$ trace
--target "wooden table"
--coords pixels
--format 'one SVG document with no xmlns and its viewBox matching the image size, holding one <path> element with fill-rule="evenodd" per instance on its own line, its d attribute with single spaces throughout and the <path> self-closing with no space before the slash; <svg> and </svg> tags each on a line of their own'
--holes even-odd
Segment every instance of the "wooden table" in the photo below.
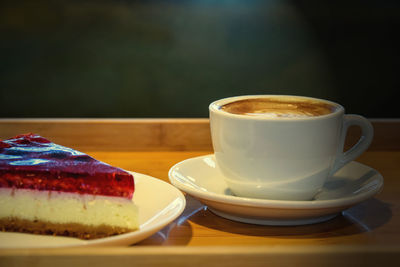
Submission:
<svg viewBox="0 0 400 267">
<path fill-rule="evenodd" d="M 375 137 L 370 149 L 357 160 L 377 170 L 383 175 L 385 182 L 383 191 L 375 197 L 349 209 L 346 213 L 326 222 L 312 225 L 289 227 L 251 225 L 232 221 L 216 216 L 197 200 L 187 195 L 187 206 L 178 223 L 171 224 L 156 234 L 130 247 L 39 249 L 10 249 L 0 250 L 0 266 L 65 266 L 90 265 L 103 266 L 113 264 L 121 266 L 139 265 L 182 266 L 196 265 L 215 266 L 307 266 L 311 265 L 328 266 L 348 265 L 365 266 L 375 266 L 379 264 L 400 266 L 400 120 L 376 120 L 371 120 L 375 129 Z M 120 167 L 168 181 L 168 171 L 171 166 L 185 159 L 212 153 L 209 124 L 208 119 L 0 119 L 0 138 L 7 138 L 21 133 L 32 132 L 45 136 L 57 143 L 72 147 L 87 153 L 98 159 Z M 356 140 L 358 132 L 355 128 L 350 131 L 347 146 Z"/>
</svg>

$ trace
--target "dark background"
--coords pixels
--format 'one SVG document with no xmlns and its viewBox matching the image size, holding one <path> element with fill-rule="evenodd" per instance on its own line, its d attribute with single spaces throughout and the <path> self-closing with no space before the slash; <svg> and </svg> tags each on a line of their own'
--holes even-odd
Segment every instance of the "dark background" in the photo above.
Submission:
<svg viewBox="0 0 400 267">
<path fill-rule="evenodd" d="M 348 113 L 356 113 L 372 118 L 400 118 L 397 93 L 400 86 L 399 69 L 400 1 L 296 1 L 274 0 L 254 1 L 250 0 L 132 1 L 13 1 L 0 1 L 0 117 L 208 117 L 208 103 L 223 97 L 246 94 L 290 94 L 320 97 L 344 104 Z"/>
</svg>

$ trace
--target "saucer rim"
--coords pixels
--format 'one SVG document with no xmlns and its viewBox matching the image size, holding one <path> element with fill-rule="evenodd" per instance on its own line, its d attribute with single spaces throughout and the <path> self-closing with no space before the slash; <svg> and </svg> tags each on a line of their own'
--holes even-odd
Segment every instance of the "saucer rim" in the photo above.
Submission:
<svg viewBox="0 0 400 267">
<path fill-rule="evenodd" d="M 352 161 L 345 165 L 354 164 L 368 168 L 376 172 L 374 178 L 378 183 L 366 191 L 350 196 L 341 198 L 320 200 L 283 200 L 263 199 L 243 197 L 222 194 L 206 191 L 200 191 L 192 188 L 181 182 L 174 177 L 173 173 L 176 169 L 189 161 L 193 161 L 200 160 L 204 158 L 211 157 L 215 161 L 215 154 L 208 154 L 206 155 L 189 158 L 174 164 L 170 169 L 168 173 L 170 183 L 183 191 L 195 197 L 212 201 L 237 205 L 265 208 L 294 209 L 312 209 L 331 208 L 345 206 L 350 206 L 363 201 L 373 196 L 381 191 L 384 183 L 383 176 L 376 170 L 366 165 L 356 161 Z"/>
</svg>

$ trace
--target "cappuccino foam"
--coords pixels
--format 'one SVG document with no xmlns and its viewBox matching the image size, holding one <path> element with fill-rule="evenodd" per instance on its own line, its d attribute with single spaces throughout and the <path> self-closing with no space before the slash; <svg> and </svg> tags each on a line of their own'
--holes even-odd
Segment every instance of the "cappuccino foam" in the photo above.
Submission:
<svg viewBox="0 0 400 267">
<path fill-rule="evenodd" d="M 231 102 L 221 106 L 220 109 L 226 112 L 239 115 L 260 116 L 270 118 L 302 118 L 319 116 L 329 114 L 335 111 L 336 107 L 327 103 L 310 99 L 292 98 L 253 98 L 251 99 L 245 99 Z"/>
</svg>

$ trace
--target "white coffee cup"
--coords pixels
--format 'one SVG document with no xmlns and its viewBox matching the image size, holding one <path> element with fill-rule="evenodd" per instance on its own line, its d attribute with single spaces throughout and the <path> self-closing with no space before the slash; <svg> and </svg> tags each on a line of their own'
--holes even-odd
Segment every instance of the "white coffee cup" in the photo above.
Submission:
<svg viewBox="0 0 400 267">
<path fill-rule="evenodd" d="M 367 119 L 358 115 L 345 115 L 343 107 L 337 103 L 320 99 L 297 96 L 271 95 L 259 95 L 255 96 L 241 96 L 222 99 L 211 103 L 209 107 L 212 139 L 216 161 L 223 174 L 226 182 L 230 189 L 235 195 L 244 197 L 285 200 L 311 200 L 323 186 L 326 179 L 342 167 L 362 154 L 369 146 L 373 137 L 373 127 Z M 347 151 L 343 151 L 347 130 L 352 125 L 360 126 L 361 130 L 361 136 L 358 142 Z M 245 102 L 251 106 L 256 102 L 271 104 L 272 110 L 254 111 L 247 113 L 239 108 Z M 317 110 L 325 107 L 329 110 L 327 114 L 312 114 Z M 311 114 L 302 114 L 307 112 L 309 107 Z"/>
</svg>

